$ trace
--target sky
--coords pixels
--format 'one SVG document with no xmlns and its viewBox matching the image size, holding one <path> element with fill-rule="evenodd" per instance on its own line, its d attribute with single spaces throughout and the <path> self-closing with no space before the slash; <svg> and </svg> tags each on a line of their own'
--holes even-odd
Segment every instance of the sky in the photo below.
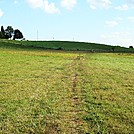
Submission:
<svg viewBox="0 0 134 134">
<path fill-rule="evenodd" d="M 11 26 L 15 29 L 19 29 L 23 34 L 26 40 L 54 40 L 77 41 L 88 42 L 101 43 L 111 45 L 116 45 L 127 47 L 134 46 L 134 0 L 0 0 L 0 26 L 4 26 L 5 30 L 7 26 Z"/>
</svg>

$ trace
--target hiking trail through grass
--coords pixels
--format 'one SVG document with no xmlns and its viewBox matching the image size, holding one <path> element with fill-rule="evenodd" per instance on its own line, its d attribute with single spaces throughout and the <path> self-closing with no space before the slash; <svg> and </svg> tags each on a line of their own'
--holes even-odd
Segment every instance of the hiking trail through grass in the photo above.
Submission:
<svg viewBox="0 0 134 134">
<path fill-rule="evenodd" d="M 82 75 L 84 69 L 84 65 L 83 60 L 84 62 L 84 57 L 80 55 L 73 59 L 72 64 L 68 65 L 67 70 L 65 70 L 63 78 L 61 78 L 63 82 L 66 82 L 65 92 L 61 99 L 59 103 L 59 106 L 58 119 L 56 119 L 59 124 L 56 125 L 56 128 L 54 124 L 51 126 L 50 124 L 46 127 L 48 127 L 46 133 L 59 133 L 78 134 L 84 134 L 87 128 L 87 124 L 83 119 L 83 117 L 86 113 L 85 109 L 83 108 L 84 102 L 84 97 L 83 92 L 81 88 L 82 80 L 80 79 L 80 75 Z M 62 109 L 63 108 L 65 109 Z"/>
</svg>

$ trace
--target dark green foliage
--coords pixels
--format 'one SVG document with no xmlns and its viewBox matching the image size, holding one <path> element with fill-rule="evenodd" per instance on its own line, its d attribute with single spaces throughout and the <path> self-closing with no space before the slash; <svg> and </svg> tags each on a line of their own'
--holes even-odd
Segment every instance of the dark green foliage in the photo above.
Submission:
<svg viewBox="0 0 134 134">
<path fill-rule="evenodd" d="M 6 30 L 5 31 L 5 35 L 6 39 L 7 39 L 11 38 L 14 32 L 14 28 L 13 30 L 12 26 L 8 26 Z"/>
<path fill-rule="evenodd" d="M 14 35 L 13 40 L 18 39 L 19 39 L 23 38 L 23 34 L 20 32 L 21 31 L 17 29 L 14 31 Z"/>
<path fill-rule="evenodd" d="M 1 26 L 1 31 L 4 36 L 5 33 L 4 28 L 5 27 Z"/>
<path fill-rule="evenodd" d="M 5 38 L 5 31 L 3 26 L 1 26 L 0 37 L 1 38 Z"/>
<path fill-rule="evenodd" d="M 7 31 L 12 34 L 14 32 L 14 28 L 13 30 L 12 26 L 8 26 L 6 30 L 4 31 Z"/>
<path fill-rule="evenodd" d="M 129 46 L 129 48 L 133 48 L 133 46 Z"/>
<path fill-rule="evenodd" d="M 5 31 L 3 26 L 1 26 L 2 39 L 3 38 L 8 39 L 12 37 L 14 31 L 12 27 L 13 26 L 8 26 L 6 30 Z"/>
<path fill-rule="evenodd" d="M 4 39 L 5 37 L 0 30 L 0 39 Z"/>
<path fill-rule="evenodd" d="M 20 30 L 16 29 L 15 31 L 12 27 L 13 26 L 8 26 L 4 31 L 4 27 L 2 26 L 1 27 L 0 39 L 1 38 L 7 39 L 12 38 L 13 35 L 13 40 L 18 39 L 24 38 L 23 37 L 22 31 L 21 33 Z"/>
</svg>

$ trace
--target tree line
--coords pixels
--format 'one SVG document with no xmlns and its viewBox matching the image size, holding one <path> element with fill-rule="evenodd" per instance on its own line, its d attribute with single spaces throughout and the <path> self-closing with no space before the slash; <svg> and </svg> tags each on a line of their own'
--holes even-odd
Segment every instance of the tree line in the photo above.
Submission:
<svg viewBox="0 0 134 134">
<path fill-rule="evenodd" d="M 23 34 L 22 33 L 19 29 L 15 29 L 15 30 L 11 27 L 13 26 L 7 26 L 7 27 L 4 31 L 4 27 L 2 26 L 1 25 L 0 38 L 5 39 L 9 39 L 13 38 L 13 40 L 18 39 L 22 39 L 23 38 Z"/>
</svg>

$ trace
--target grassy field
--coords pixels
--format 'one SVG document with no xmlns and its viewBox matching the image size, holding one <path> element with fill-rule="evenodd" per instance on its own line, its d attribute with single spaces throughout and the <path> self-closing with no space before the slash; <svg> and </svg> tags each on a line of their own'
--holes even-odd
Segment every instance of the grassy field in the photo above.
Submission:
<svg viewBox="0 0 134 134">
<path fill-rule="evenodd" d="M 0 128 L 1 126 L 0 133 L 17 134 L 25 133 L 38 134 L 73 134 L 105 134 L 109 133 L 118 134 L 133 134 L 134 130 L 134 64 L 134 54 L 112 53 L 93 53 L 73 52 L 55 51 L 26 48 L 16 47 L 11 47 L 12 43 L 6 46 L 1 45 L 0 50 Z"/>
<path fill-rule="evenodd" d="M 21 41 L 5 40 L 0 40 L 0 43 L 1 47 L 7 48 L 5 47 L 15 48 L 19 49 L 19 48 L 23 49 L 21 48 L 27 49 L 25 48 L 32 49 L 42 49 L 53 50 L 57 50 L 74 51 L 80 51 L 97 52 L 119 52 L 134 53 L 134 49 L 132 48 L 128 48 L 117 46 L 113 46 L 102 44 L 93 43 L 79 42 L 60 41 Z"/>
</svg>

